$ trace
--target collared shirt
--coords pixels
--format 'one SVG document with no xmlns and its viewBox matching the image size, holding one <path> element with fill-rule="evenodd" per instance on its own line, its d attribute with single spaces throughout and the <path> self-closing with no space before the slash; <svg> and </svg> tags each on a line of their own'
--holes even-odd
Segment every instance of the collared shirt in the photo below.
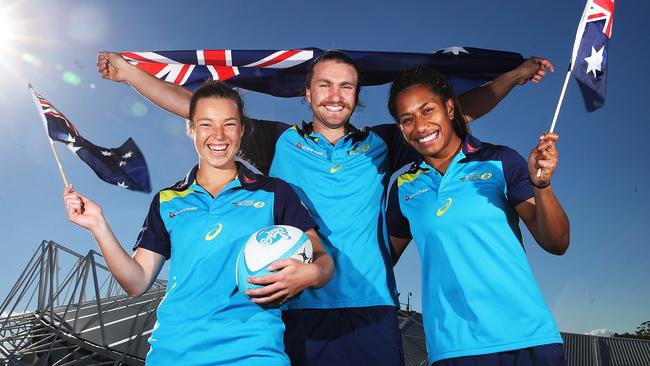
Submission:
<svg viewBox="0 0 650 366">
<path fill-rule="evenodd" d="M 523 248 L 518 216 L 514 207 L 533 196 L 526 161 L 515 151 L 507 147 L 483 143 L 470 135 L 463 140 L 462 149 L 453 159 L 444 175 L 421 160 L 413 165 L 407 173 L 400 175 L 391 189 L 388 205 L 389 232 L 393 236 L 414 240 L 417 245 L 422 264 L 423 310 L 424 325 L 430 364 L 442 359 L 499 352 L 553 343 L 562 343 L 557 327 L 532 274 Z"/>
<path fill-rule="evenodd" d="M 286 181 L 292 186 L 309 209 L 320 228 L 319 235 L 326 251 L 330 254 L 334 262 L 334 275 L 330 282 L 322 288 L 314 290 L 307 289 L 299 296 L 286 305 L 288 309 L 361 307 L 384 305 L 398 306 L 397 295 L 385 225 L 385 198 L 386 186 L 393 171 L 416 158 L 404 142 L 396 124 L 382 125 L 361 129 L 351 127 L 349 133 L 334 144 L 313 131 L 311 124 L 303 123 L 302 127 L 280 123 L 253 121 L 252 133 L 242 144 L 242 157 L 263 171 Z"/>
<path fill-rule="evenodd" d="M 284 353 L 283 336 L 284 327 L 277 308 L 263 308 L 253 303 L 236 289 L 235 270 L 237 257 L 247 238 L 261 228 L 276 224 L 290 225 L 306 231 L 317 226 L 293 190 L 282 180 L 254 174 L 238 162 L 238 176 L 214 198 L 196 182 L 197 166 L 181 181 L 155 195 L 135 248 L 141 248 L 161 254 L 170 260 L 167 292 L 157 311 L 157 321 L 149 341 L 151 346 L 146 363 L 156 365 L 172 364 L 179 365 L 249 365 L 253 364 L 288 365 L 289 361 Z"/>
</svg>

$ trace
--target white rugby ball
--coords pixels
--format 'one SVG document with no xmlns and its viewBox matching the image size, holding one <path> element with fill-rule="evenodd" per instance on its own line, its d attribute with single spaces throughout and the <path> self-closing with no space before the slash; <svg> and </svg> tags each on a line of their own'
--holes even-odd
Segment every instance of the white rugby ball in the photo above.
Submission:
<svg viewBox="0 0 650 366">
<path fill-rule="evenodd" d="M 251 235 L 241 250 L 238 256 L 236 266 L 236 282 L 240 291 L 244 291 L 262 287 L 262 286 L 249 283 L 247 279 L 251 277 L 263 276 L 272 273 L 268 270 L 268 266 L 277 260 L 287 258 L 292 258 L 305 263 L 311 263 L 313 259 L 313 247 L 307 235 L 301 230 L 292 226 L 284 225 L 274 225 L 259 230 Z"/>
</svg>

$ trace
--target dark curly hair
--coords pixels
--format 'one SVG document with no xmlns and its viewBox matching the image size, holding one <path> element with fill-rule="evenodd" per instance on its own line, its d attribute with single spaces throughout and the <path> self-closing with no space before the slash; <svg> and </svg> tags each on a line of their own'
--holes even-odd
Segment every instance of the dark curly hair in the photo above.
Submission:
<svg viewBox="0 0 650 366">
<path fill-rule="evenodd" d="M 451 99 L 454 104 L 454 117 L 452 121 L 452 125 L 457 135 L 462 137 L 470 133 L 469 125 L 465 119 L 458 101 L 454 95 L 453 90 L 443 75 L 431 68 L 419 66 L 403 71 L 399 76 L 392 84 L 390 90 L 388 104 L 388 110 L 398 124 L 399 122 L 396 108 L 397 98 L 400 93 L 409 88 L 416 85 L 423 85 L 439 96 L 444 104 Z"/>
</svg>

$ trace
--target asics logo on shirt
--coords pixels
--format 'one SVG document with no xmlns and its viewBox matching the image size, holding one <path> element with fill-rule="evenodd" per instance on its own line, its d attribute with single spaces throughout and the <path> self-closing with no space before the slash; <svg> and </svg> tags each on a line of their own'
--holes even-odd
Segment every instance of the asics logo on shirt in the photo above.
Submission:
<svg viewBox="0 0 650 366">
<path fill-rule="evenodd" d="M 343 166 L 339 164 L 335 165 L 330 168 L 330 173 L 333 174 L 337 173 Z"/>
<path fill-rule="evenodd" d="M 452 203 L 452 198 L 448 198 L 438 209 L 436 212 L 437 216 L 441 216 L 445 214 L 450 207 Z"/>
<path fill-rule="evenodd" d="M 210 241 L 217 237 L 219 235 L 222 230 L 223 225 L 220 223 L 216 225 L 210 230 L 206 233 L 204 238 L 206 241 Z"/>
</svg>

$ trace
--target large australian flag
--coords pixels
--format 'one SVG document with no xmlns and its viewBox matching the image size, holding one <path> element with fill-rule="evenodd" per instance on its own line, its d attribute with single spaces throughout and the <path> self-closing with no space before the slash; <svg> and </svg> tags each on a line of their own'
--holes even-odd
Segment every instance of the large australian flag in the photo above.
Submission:
<svg viewBox="0 0 650 366">
<path fill-rule="evenodd" d="M 151 192 L 150 180 L 147 166 L 144 157 L 135 143 L 130 137 L 118 148 L 105 148 L 94 144 L 82 137 L 72 123 L 48 101 L 40 95 L 34 93 L 39 103 L 45 118 L 47 132 L 51 140 L 63 143 L 92 169 L 100 179 L 123 188 L 136 191 Z"/>
<path fill-rule="evenodd" d="M 126 60 L 162 80 L 181 85 L 193 90 L 199 86 L 206 80 L 221 80 L 232 86 L 280 97 L 292 97 L 304 95 L 306 74 L 311 61 L 323 54 L 324 50 L 315 48 L 284 50 L 185 50 L 142 52 L 122 52 Z M 456 93 L 478 86 L 516 67 L 524 61 L 522 55 L 512 52 L 466 47 L 449 47 L 429 53 L 361 51 L 343 50 L 354 62 L 361 74 L 360 85 L 380 85 L 392 82 L 402 70 L 417 66 L 430 66 L 446 76 Z"/>
<path fill-rule="evenodd" d="M 572 61 L 572 74 L 578 82 L 582 93 L 586 108 L 590 112 L 604 106 L 608 60 L 607 45 L 612 33 L 612 28 L 615 0 L 588 0 L 579 25 L 573 50 Z"/>
</svg>

